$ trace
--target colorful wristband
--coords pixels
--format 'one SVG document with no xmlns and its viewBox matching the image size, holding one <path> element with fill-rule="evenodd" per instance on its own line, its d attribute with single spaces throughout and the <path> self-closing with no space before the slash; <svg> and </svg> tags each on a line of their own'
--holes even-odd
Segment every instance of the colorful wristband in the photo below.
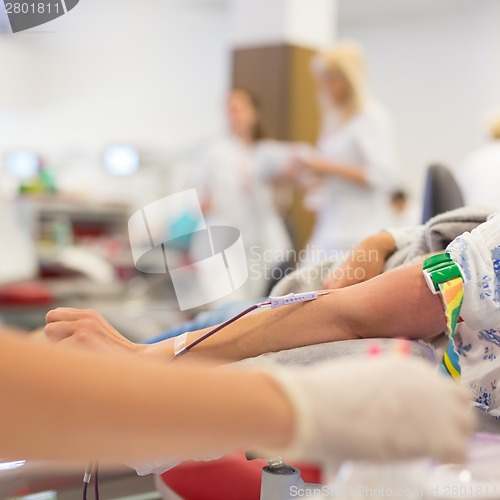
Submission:
<svg viewBox="0 0 500 500">
<path fill-rule="evenodd" d="M 460 319 L 460 312 L 463 301 L 464 295 L 463 279 L 459 268 L 454 262 L 448 254 L 440 254 L 429 258 L 424 263 L 423 270 L 426 281 L 431 291 L 435 294 L 439 294 L 441 299 L 446 318 L 447 326 L 447 332 L 450 338 L 448 346 L 444 354 L 440 365 L 443 372 L 447 373 L 452 376 L 455 380 L 460 380 L 461 373 L 459 359 L 454 347 L 453 338 L 458 323 Z"/>
<path fill-rule="evenodd" d="M 443 355 L 440 365 L 440 369 L 442 373 L 447 374 L 457 381 L 459 381 L 461 376 L 460 360 L 459 356 L 455 350 L 454 344 L 452 339 L 449 339 L 448 345 Z"/>
<path fill-rule="evenodd" d="M 447 322 L 447 333 L 452 339 L 460 317 L 460 312 L 463 301 L 464 294 L 463 281 L 460 269 L 454 262 L 448 254 L 439 254 L 425 260 L 423 267 L 423 273 L 430 290 L 435 294 L 440 295 Z"/>
</svg>

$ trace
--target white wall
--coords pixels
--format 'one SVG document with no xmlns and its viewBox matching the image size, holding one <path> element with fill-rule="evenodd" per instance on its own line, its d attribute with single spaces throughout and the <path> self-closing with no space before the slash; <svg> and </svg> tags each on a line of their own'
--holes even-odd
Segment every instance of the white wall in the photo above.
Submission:
<svg viewBox="0 0 500 500">
<path fill-rule="evenodd" d="M 190 148 L 222 126 L 221 104 L 229 79 L 230 11 L 226 0 L 96 0 L 82 0 L 75 9 L 56 21 L 24 34 L 0 37 L 0 61 L 3 67 L 0 82 L 0 154 L 13 147 L 28 147 L 36 149 L 57 167 L 85 169 L 98 166 L 101 148 L 110 141 L 129 141 L 161 158 Z M 395 122 L 401 162 L 407 184 L 418 192 L 425 167 L 431 162 L 442 161 L 455 168 L 465 155 L 482 142 L 485 111 L 500 105 L 500 0 L 441 0 L 438 7 L 435 1 L 408 0 L 402 4 L 400 0 L 375 0 L 368 5 L 365 0 L 340 0 L 339 23 L 340 37 L 358 38 L 365 46 L 375 94 L 389 108 Z M 347 16 L 341 5 L 358 6 L 356 16 Z"/>
<path fill-rule="evenodd" d="M 334 42 L 336 30 L 336 0 L 272 0 L 230 0 L 228 4 L 231 14 L 230 38 L 233 46 L 242 47 L 248 47 L 285 42 L 312 48 L 321 48 Z"/>
<path fill-rule="evenodd" d="M 56 166 L 79 165 L 83 168 L 97 165 L 101 148 L 107 143 L 114 141 L 129 142 L 164 158 L 197 144 L 220 127 L 223 97 L 229 82 L 228 10 L 223 3 L 162 0 L 82 0 L 75 9 L 57 20 L 26 33 L 0 37 L 0 59 L 2 63 L 2 77 L 0 81 L 0 154 L 13 147 L 28 147 L 37 150 Z"/>
<path fill-rule="evenodd" d="M 350 18 L 341 8 L 339 32 L 342 38 L 355 38 L 365 46 L 375 96 L 389 109 L 396 127 L 401 164 L 408 187 L 417 191 L 422 187 L 424 167 L 435 161 L 441 161 L 456 169 L 464 157 L 484 141 L 484 114 L 492 107 L 500 108 L 500 2 L 493 0 L 472 0 L 467 1 L 444 2 L 436 9 L 437 3 L 428 2 L 419 9 L 417 3 L 409 16 L 400 11 L 391 14 L 390 2 L 386 2 L 387 12 L 372 16 Z"/>
</svg>

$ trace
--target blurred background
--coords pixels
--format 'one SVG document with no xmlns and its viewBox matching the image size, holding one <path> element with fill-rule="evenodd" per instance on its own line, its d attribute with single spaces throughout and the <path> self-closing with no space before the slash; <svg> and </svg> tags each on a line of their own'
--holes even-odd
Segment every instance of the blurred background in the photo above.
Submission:
<svg viewBox="0 0 500 500">
<path fill-rule="evenodd" d="M 0 38 L 0 58 L 3 68 L 0 84 L 0 146 L 2 155 L 13 148 L 28 148 L 38 153 L 52 169 L 59 171 L 75 168 L 99 169 L 102 149 L 108 144 L 119 141 L 134 144 L 145 153 L 148 167 L 176 170 L 172 165 L 180 159 L 189 159 L 189 154 L 223 126 L 223 104 L 226 92 L 235 80 L 234 63 L 240 48 L 265 46 L 279 43 L 311 49 L 328 47 L 338 38 L 356 39 L 364 46 L 373 91 L 392 116 L 397 137 L 398 154 L 404 178 L 410 189 L 418 194 L 426 166 L 439 160 L 454 168 L 485 138 L 484 121 L 488 110 L 499 107 L 500 62 L 497 56 L 500 34 L 497 28 L 500 6 L 493 0 L 371 0 L 339 0 L 330 10 L 332 19 L 327 21 L 321 13 L 321 26 L 305 26 L 302 33 L 288 35 L 280 25 L 272 26 L 272 2 L 256 2 L 262 18 L 242 20 L 232 0 L 145 0 L 139 9 L 132 0 L 84 0 L 72 13 L 32 30 Z M 310 9 L 323 9 L 323 2 L 312 0 Z M 282 130 L 269 130 L 270 134 L 288 139 Z M 273 116 L 264 118 L 275 128 Z M 266 17 L 271 25 L 266 33 Z"/>
</svg>

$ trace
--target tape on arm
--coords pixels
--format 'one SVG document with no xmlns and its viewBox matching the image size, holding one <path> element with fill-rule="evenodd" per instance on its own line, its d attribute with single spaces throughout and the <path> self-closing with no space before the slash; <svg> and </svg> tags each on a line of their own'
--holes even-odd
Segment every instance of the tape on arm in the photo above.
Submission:
<svg viewBox="0 0 500 500">
<path fill-rule="evenodd" d="M 188 333 L 190 333 L 191 332 L 186 332 L 181 335 L 177 336 L 174 341 L 174 355 L 178 355 L 179 353 L 185 349 L 187 341 Z"/>
</svg>

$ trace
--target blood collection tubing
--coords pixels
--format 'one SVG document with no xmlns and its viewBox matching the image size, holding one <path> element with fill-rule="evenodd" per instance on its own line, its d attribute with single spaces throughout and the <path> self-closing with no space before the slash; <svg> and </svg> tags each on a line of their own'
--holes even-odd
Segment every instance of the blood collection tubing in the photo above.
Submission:
<svg viewBox="0 0 500 500">
<path fill-rule="evenodd" d="M 187 353 L 193 348 L 227 326 L 253 311 L 266 307 L 273 309 L 283 306 L 296 304 L 309 301 L 315 300 L 320 296 L 329 294 L 329 291 L 314 292 L 292 293 L 282 296 L 273 297 L 271 295 L 268 300 L 255 304 L 249 307 L 211 330 L 186 346 L 188 332 L 178 336 L 174 342 L 174 353 L 173 360 L 177 359 Z"/>
<path fill-rule="evenodd" d="M 284 306 L 315 300 L 320 296 L 329 294 L 331 292 L 327 291 L 295 293 L 275 297 L 270 296 L 268 300 L 255 304 L 251 306 L 214 328 L 198 339 L 187 345 L 187 332 L 175 338 L 174 343 L 174 355 L 172 361 L 189 352 L 194 347 L 232 323 L 244 316 L 255 310 L 267 307 L 273 309 Z M 83 482 L 83 500 L 87 500 L 87 490 L 93 474 L 94 476 L 94 490 L 95 500 L 99 500 L 98 477 L 98 464 L 90 461 L 85 472 Z"/>
</svg>

